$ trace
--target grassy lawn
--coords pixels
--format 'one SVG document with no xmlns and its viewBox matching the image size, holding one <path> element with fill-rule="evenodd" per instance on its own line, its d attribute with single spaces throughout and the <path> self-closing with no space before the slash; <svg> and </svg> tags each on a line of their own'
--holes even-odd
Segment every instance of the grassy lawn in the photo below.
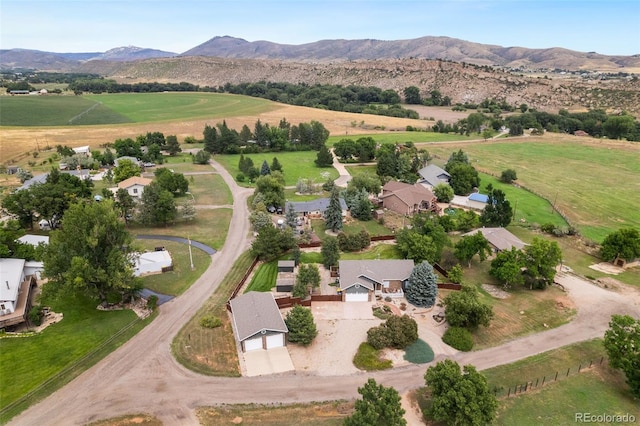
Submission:
<svg viewBox="0 0 640 426">
<path fill-rule="evenodd" d="M 194 220 L 186 222 L 178 222 L 172 226 L 149 228 L 133 225 L 130 227 L 130 231 L 134 234 L 165 235 L 176 236 L 186 238 L 188 237 L 196 241 L 201 242 L 216 249 L 220 249 L 224 243 L 227 233 L 232 214 L 232 210 L 227 208 L 219 209 L 199 209 Z"/>
<path fill-rule="evenodd" d="M 351 253 L 347 252 L 342 252 L 340 258 L 342 260 L 359 260 L 388 259 L 401 259 L 403 258 L 401 254 L 398 250 L 395 244 L 379 244 L 360 252 Z"/>
<path fill-rule="evenodd" d="M 156 246 L 160 245 L 164 246 L 171 255 L 173 262 L 173 271 L 160 274 L 149 275 L 142 278 L 144 287 L 163 294 L 178 296 L 185 291 L 201 276 L 211 263 L 211 257 L 199 249 L 192 248 L 192 257 L 195 270 L 191 270 L 191 263 L 188 245 L 169 241 L 147 240 L 137 240 L 136 244 L 147 250 L 153 250 Z"/>
<path fill-rule="evenodd" d="M 228 376 L 236 377 L 240 375 L 237 349 L 230 319 L 226 307 L 227 300 L 234 288 L 249 268 L 254 259 L 248 251 L 237 259 L 228 275 L 224 279 L 215 292 L 181 330 L 172 342 L 172 353 L 180 363 L 191 370 L 205 375 Z M 222 320 L 223 326 L 215 328 L 205 328 L 199 325 L 200 319 L 206 315 L 210 315 Z"/>
<path fill-rule="evenodd" d="M 366 221 L 362 221 L 351 219 L 346 223 L 344 223 L 342 232 L 349 234 L 356 234 L 362 230 L 366 230 L 370 236 L 375 236 L 390 235 L 392 231 L 388 228 L 374 220 Z M 311 224 L 312 228 L 317 236 L 322 240 L 328 237 L 328 234 L 326 234 L 325 223 L 324 219 L 312 219 Z"/>
<path fill-rule="evenodd" d="M 377 170 L 377 166 L 373 165 L 345 165 L 345 169 L 346 168 L 350 175 L 354 176 L 358 174 L 363 174 L 368 173 L 372 175 L 377 175 L 376 170 Z"/>
<path fill-rule="evenodd" d="M 602 241 L 607 234 L 622 227 L 640 227 L 640 197 L 638 197 L 640 168 L 640 145 L 632 143 L 621 143 L 601 141 L 584 141 L 560 135 L 548 134 L 543 137 L 526 139 L 521 142 L 504 141 L 459 145 L 454 143 L 427 146 L 429 153 L 437 155 L 443 163 L 454 150 L 463 149 L 477 168 L 499 175 L 504 169 L 511 168 L 517 172 L 518 183 L 540 194 L 552 202 L 576 225 L 584 236 L 595 241 Z"/>
<path fill-rule="evenodd" d="M 561 215 L 556 212 L 546 200 L 530 192 L 512 185 L 501 183 L 497 178 L 480 172 L 481 187 L 480 192 L 487 194 L 487 185 L 491 184 L 493 188 L 502 190 L 505 194 L 510 203 L 515 214 L 513 220 L 513 224 L 526 225 L 536 224 L 540 225 L 550 223 L 562 228 L 567 228 L 568 224 Z"/>
<path fill-rule="evenodd" d="M 196 205 L 232 205 L 233 201 L 232 195 L 228 187 L 221 176 L 217 174 L 207 174 L 205 175 L 191 175 L 186 177 L 189 181 L 190 191 L 194 197 Z"/>
<path fill-rule="evenodd" d="M 278 261 L 274 259 L 274 261 L 263 263 L 256 269 L 252 278 L 249 284 L 244 292 L 246 293 L 250 291 L 269 292 L 276 284 L 277 272 L 277 265 Z"/>
<path fill-rule="evenodd" d="M 359 369 L 366 371 L 372 371 L 383 370 L 392 368 L 393 365 L 391 360 L 381 358 L 380 353 L 382 351 L 374 349 L 368 342 L 364 342 L 359 345 L 358 350 L 353 360 L 353 364 Z"/>
<path fill-rule="evenodd" d="M 250 116 L 269 111 L 278 107 L 272 102 L 264 99 L 235 95 L 215 93 L 170 92 L 172 93 L 153 93 L 84 95 L 83 98 L 95 102 L 99 102 L 107 108 L 126 117 L 133 122 L 150 122 L 183 120 L 200 118 L 215 119 L 221 119 L 234 116 Z"/>
<path fill-rule="evenodd" d="M 22 338 L 0 338 L 0 377 L 20 377 L 20 380 L 0 380 L 0 404 L 3 409 L 0 413 L 0 422 L 5 422 L 10 418 L 67 383 L 128 340 L 153 319 L 154 316 L 142 321 L 130 310 L 113 311 L 97 311 L 97 301 L 85 297 L 66 295 L 62 297 L 42 301 L 43 305 L 48 306 L 55 312 L 64 314 L 63 320 L 47 328 L 42 332 L 34 336 Z"/>
<path fill-rule="evenodd" d="M 286 186 L 295 186 L 299 178 L 313 179 L 314 182 L 321 185 L 330 177 L 334 179 L 338 177 L 338 171 L 332 167 L 326 168 L 317 167 L 314 162 L 317 156 L 317 151 L 298 151 L 294 152 L 277 152 L 248 154 L 244 157 L 251 158 L 256 168 L 260 169 L 262 164 L 265 159 L 269 165 L 275 156 L 282 165 Z M 225 169 L 234 177 L 239 174 L 238 163 L 241 155 L 216 155 L 214 159 L 225 167 Z"/>
<path fill-rule="evenodd" d="M 296 194 L 296 188 L 290 188 L 285 190 L 285 199 L 288 201 L 298 202 L 315 200 L 319 198 L 330 198 L 330 193 L 324 191 L 320 194 Z"/>
<path fill-rule="evenodd" d="M 446 134 L 430 132 L 389 132 L 391 133 L 379 134 L 364 134 L 343 136 L 330 136 L 327 145 L 332 146 L 337 142 L 345 138 L 353 139 L 354 141 L 362 137 L 372 137 L 376 142 L 381 144 L 394 143 L 404 143 L 408 142 L 419 143 L 445 142 L 454 141 L 466 141 L 480 138 L 480 135 L 468 136 L 456 134 Z"/>
<path fill-rule="evenodd" d="M 208 426 L 233 424 L 236 418 L 242 418 L 242 425 L 284 426 L 296 426 L 302 424 L 312 426 L 335 426 L 342 425 L 346 416 L 352 414 L 354 407 L 354 402 L 338 401 L 318 402 L 311 404 L 271 405 L 248 404 L 226 405 L 211 407 L 202 407 L 197 409 L 196 414 L 201 425 Z"/>
</svg>

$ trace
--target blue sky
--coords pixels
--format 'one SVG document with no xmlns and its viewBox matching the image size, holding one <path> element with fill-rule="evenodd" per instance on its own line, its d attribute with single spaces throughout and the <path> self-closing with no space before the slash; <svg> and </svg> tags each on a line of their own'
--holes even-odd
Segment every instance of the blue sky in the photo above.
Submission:
<svg viewBox="0 0 640 426">
<path fill-rule="evenodd" d="M 447 36 L 480 43 L 533 48 L 562 47 L 578 51 L 625 55 L 640 54 L 640 0 L 415 0 L 285 0 L 281 1 L 235 0 L 0 0 L 0 49 L 23 48 L 59 52 L 83 52 L 104 51 L 115 47 L 131 45 L 181 53 L 216 36 L 228 35 L 252 41 L 263 40 L 289 44 L 300 44 L 326 39 L 369 39 L 391 40 L 416 38 L 424 36 Z"/>
</svg>

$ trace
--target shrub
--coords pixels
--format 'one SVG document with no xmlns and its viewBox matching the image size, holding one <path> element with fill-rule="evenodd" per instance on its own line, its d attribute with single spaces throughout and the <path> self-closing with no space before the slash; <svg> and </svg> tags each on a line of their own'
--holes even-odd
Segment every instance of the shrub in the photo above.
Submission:
<svg viewBox="0 0 640 426">
<path fill-rule="evenodd" d="M 202 327 L 207 328 L 216 328 L 221 326 L 222 325 L 222 321 L 218 318 L 211 315 L 207 315 L 201 318 L 199 323 Z"/>
<path fill-rule="evenodd" d="M 456 349 L 462 351 L 470 351 L 473 347 L 473 341 L 471 333 L 467 329 L 459 327 L 451 327 L 447 329 L 442 338 L 443 342 Z"/>
<path fill-rule="evenodd" d="M 147 308 L 154 311 L 157 306 L 158 298 L 156 295 L 152 295 L 148 298 L 147 303 Z"/>
<path fill-rule="evenodd" d="M 516 180 L 517 180 L 517 175 L 514 169 L 507 169 L 503 171 L 502 171 L 500 179 L 501 182 L 507 183 L 511 183 Z"/>
<path fill-rule="evenodd" d="M 398 316 L 395 315 L 388 318 L 386 322 L 377 327 L 370 328 L 367 333 L 367 343 L 377 350 L 387 347 L 399 349 L 403 349 L 415 342 L 418 338 L 418 331 L 417 324 L 415 320 L 406 315 Z"/>
<path fill-rule="evenodd" d="M 542 225 L 541 224 L 540 230 L 545 233 L 552 234 L 555 232 L 556 228 L 556 227 L 554 224 L 550 223 L 546 223 Z"/>
<path fill-rule="evenodd" d="M 39 305 L 35 305 L 30 309 L 28 317 L 29 317 L 29 321 L 34 325 L 37 326 L 41 325 L 42 319 L 42 314 L 41 309 Z"/>
<path fill-rule="evenodd" d="M 236 181 L 240 182 L 244 182 L 246 180 L 246 176 L 241 172 L 239 172 L 236 177 Z"/>
<path fill-rule="evenodd" d="M 391 341 L 386 328 L 381 326 L 371 328 L 367 332 L 367 343 L 372 347 L 377 350 L 383 349 L 383 348 L 391 346 Z"/>
<path fill-rule="evenodd" d="M 404 359 L 414 364 L 422 364 L 427 363 L 433 361 L 434 357 L 434 353 L 432 349 L 424 340 L 418 339 L 418 340 L 406 348 L 405 352 Z"/>
</svg>

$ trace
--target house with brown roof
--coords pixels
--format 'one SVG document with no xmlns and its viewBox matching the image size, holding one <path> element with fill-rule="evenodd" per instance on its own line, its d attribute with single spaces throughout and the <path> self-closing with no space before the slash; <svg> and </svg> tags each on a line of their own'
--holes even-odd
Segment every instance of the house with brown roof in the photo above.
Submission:
<svg viewBox="0 0 640 426">
<path fill-rule="evenodd" d="M 483 227 L 462 235 L 467 236 L 473 235 L 479 232 L 485 237 L 496 253 L 505 250 L 510 250 L 513 246 L 518 250 L 523 249 L 527 244 L 522 241 L 517 237 L 506 229 L 501 227 L 493 228 L 488 228 Z"/>
<path fill-rule="evenodd" d="M 251 291 L 235 298 L 230 301 L 235 335 L 244 352 L 261 349 L 267 349 L 285 346 L 288 329 L 282 317 L 278 306 L 272 293 Z"/>
<path fill-rule="evenodd" d="M 152 182 L 152 179 L 150 179 L 138 176 L 133 176 L 118 183 L 116 188 L 114 190 L 114 194 L 119 189 L 126 189 L 127 191 L 132 197 L 137 198 L 141 197 L 142 193 L 144 192 L 144 188 Z"/>
<path fill-rule="evenodd" d="M 404 297 L 404 288 L 414 267 L 414 261 L 410 259 L 406 260 L 390 259 L 384 260 L 378 259 L 376 260 L 339 260 L 339 283 L 343 301 L 348 302 L 365 301 L 371 301 L 374 295 L 385 297 Z"/>
<path fill-rule="evenodd" d="M 440 209 L 437 204 L 437 200 L 432 191 L 419 184 L 413 185 L 396 181 L 391 181 L 383 186 L 382 193 L 379 197 L 382 202 L 383 207 L 403 215 L 412 215 L 419 212 L 426 211 L 438 212 Z"/>
</svg>

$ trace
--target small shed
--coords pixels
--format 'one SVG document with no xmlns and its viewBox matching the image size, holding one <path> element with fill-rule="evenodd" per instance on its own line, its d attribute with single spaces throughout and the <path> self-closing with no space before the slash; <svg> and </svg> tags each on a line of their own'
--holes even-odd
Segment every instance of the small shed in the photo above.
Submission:
<svg viewBox="0 0 640 426">
<path fill-rule="evenodd" d="M 278 269 L 278 273 L 285 272 L 293 273 L 294 271 L 295 265 L 295 261 L 293 260 L 280 260 L 277 265 Z"/>
<path fill-rule="evenodd" d="M 276 291 L 279 292 L 292 292 L 294 287 L 295 282 L 295 278 L 288 276 L 284 276 L 286 277 L 278 277 L 276 281 Z"/>
</svg>

